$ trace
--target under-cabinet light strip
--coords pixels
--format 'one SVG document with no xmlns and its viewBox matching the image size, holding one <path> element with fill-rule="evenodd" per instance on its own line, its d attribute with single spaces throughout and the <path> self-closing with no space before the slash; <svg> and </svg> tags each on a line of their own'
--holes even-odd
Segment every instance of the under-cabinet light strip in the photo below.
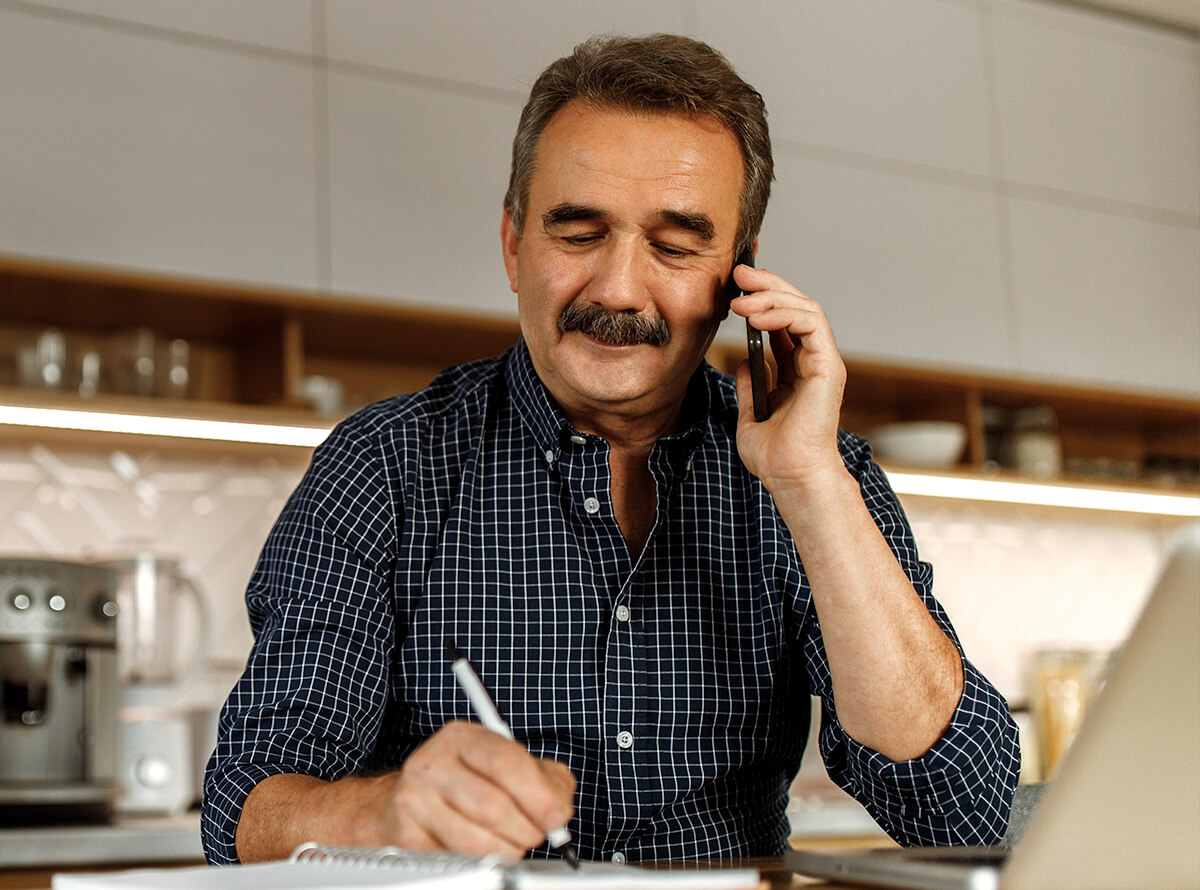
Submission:
<svg viewBox="0 0 1200 890">
<path fill-rule="evenodd" d="M 925 474 L 888 470 L 888 478 L 897 494 L 1043 506 L 1188 517 L 1200 517 L 1200 497 L 1156 492 L 1125 491 L 1108 488 L 1056 484 L 1048 482 L 1025 482 L 1007 479 L 985 479 Z"/>
<path fill-rule="evenodd" d="M 0 405 L 0 424 L 5 424 L 60 429 L 120 433 L 260 444 L 314 447 L 322 442 L 329 433 L 328 427 L 316 427 L 198 419 L 79 410 Z"/>
<path fill-rule="evenodd" d="M 888 470 L 888 477 L 897 494 L 919 496 L 1189 517 L 1200 517 L 1200 497 L 1165 493 L 1128 491 L 1105 488 L 917 473 L 900 470 Z M 0 424 L 61 429 L 147 435 L 314 448 L 325 439 L 329 431 L 327 427 L 268 424 L 79 410 L 0 405 Z"/>
</svg>

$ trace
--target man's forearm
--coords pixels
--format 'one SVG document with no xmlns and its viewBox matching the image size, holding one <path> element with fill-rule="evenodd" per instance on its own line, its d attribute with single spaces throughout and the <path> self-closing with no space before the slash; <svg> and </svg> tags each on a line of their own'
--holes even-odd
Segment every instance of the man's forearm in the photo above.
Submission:
<svg viewBox="0 0 1200 890">
<path fill-rule="evenodd" d="M 331 782 L 300 774 L 278 774 L 265 779 L 252 789 L 245 801 L 236 831 L 236 847 L 239 860 L 243 863 L 287 858 L 299 844 L 311 840 L 340 845 L 351 845 L 355 842 L 353 822 L 346 817 L 348 798 L 365 790 L 357 786 L 370 780 L 353 777 Z"/>
<path fill-rule="evenodd" d="M 830 667 L 839 722 L 854 739 L 891 759 L 906 760 L 923 754 L 938 740 L 948 724 L 963 690 L 962 666 L 958 651 L 929 613 L 880 532 L 863 501 L 857 481 L 840 467 L 818 478 L 771 492 L 798 548 L 811 588 Z"/>
</svg>

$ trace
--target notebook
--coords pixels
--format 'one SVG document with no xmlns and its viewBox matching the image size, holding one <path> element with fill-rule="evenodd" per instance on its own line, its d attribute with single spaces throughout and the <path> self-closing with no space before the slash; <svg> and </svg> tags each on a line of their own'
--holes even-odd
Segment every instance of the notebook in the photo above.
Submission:
<svg viewBox="0 0 1200 890">
<path fill-rule="evenodd" d="M 246 890 L 357 890 L 361 888 L 401 888 L 405 890 L 590 890 L 737 890 L 759 886 L 757 869 L 688 867 L 655 869 L 601 862 L 584 862 L 577 871 L 561 860 L 537 860 L 508 864 L 499 858 L 410 851 L 389 847 L 373 850 L 323 846 L 310 842 L 299 847 L 288 860 L 220 868 L 144 869 L 103 873 L 57 874 L 51 879 L 54 890 Z"/>
<path fill-rule="evenodd" d="M 788 851 L 784 865 L 800 874 L 861 885 L 924 890 L 1031 890 L 1037 888 L 1100 890 L 1107 888 L 1200 888 L 1200 522 L 1178 537 L 1145 607 L 1083 723 L 1072 746 L 1023 835 L 1008 852 L 1000 848 L 954 848 L 844 852 Z"/>
</svg>

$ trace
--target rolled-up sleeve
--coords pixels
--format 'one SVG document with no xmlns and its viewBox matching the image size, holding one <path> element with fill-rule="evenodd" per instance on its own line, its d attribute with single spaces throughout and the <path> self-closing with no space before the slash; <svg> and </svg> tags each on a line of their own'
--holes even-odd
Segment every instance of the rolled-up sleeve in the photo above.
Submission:
<svg viewBox="0 0 1200 890">
<path fill-rule="evenodd" d="M 838 722 L 829 669 L 815 616 L 811 616 L 805 643 L 812 691 L 824 700 L 820 747 L 829 776 L 865 807 L 879 825 L 901 844 L 909 846 L 965 844 L 982 845 L 998 843 L 1005 833 L 1019 772 L 1020 754 L 1017 729 L 1003 696 L 965 656 L 945 610 L 932 594 L 932 566 L 919 560 L 908 521 L 885 475 L 871 459 L 868 444 L 843 432 L 841 446 L 849 470 L 856 476 L 868 508 L 896 557 L 935 621 L 958 649 L 963 663 L 964 690 L 947 728 L 935 744 L 919 758 L 898 763 L 850 738 Z"/>
<path fill-rule="evenodd" d="M 392 488 L 372 455 L 373 443 L 359 426 L 348 423 L 336 429 L 314 455 L 311 467 L 283 510 L 264 547 L 247 590 L 246 599 L 255 641 L 244 673 L 232 691 L 220 716 L 217 746 L 206 770 L 202 811 L 202 841 L 211 864 L 236 863 L 235 836 L 245 797 L 263 779 L 280 773 L 305 774 L 332 781 L 355 770 L 376 741 L 386 700 L 387 669 L 394 644 L 394 618 L 387 607 L 396 527 Z"/>
<path fill-rule="evenodd" d="M 832 708 L 825 706 L 819 745 L 831 778 L 857 799 L 888 834 L 905 846 L 952 845 L 986 845 L 998 843 L 1005 833 L 1020 764 L 1016 729 L 1003 698 L 969 661 L 964 661 L 964 692 L 947 728 L 933 747 L 916 759 L 896 762 L 854 740 L 842 729 Z"/>
</svg>

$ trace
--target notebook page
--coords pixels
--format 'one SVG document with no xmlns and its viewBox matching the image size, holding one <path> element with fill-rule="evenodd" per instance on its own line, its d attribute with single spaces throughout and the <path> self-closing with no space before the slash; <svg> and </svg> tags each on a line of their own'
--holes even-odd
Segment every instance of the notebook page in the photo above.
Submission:
<svg viewBox="0 0 1200 890">
<path fill-rule="evenodd" d="M 583 862 L 578 872 L 561 860 L 535 860 L 522 862 L 511 868 L 512 885 L 519 890 L 631 890 L 735 890 L 759 887 L 760 878 L 758 870 L 743 868 L 704 868 L 698 867 L 650 868 L 602 862 Z"/>
<path fill-rule="evenodd" d="M 358 890 L 362 888 L 402 888 L 406 890 L 500 890 L 505 886 L 504 871 L 492 864 L 482 864 L 478 869 L 448 873 L 430 873 L 393 866 L 385 868 L 371 868 L 342 863 L 295 863 L 275 862 L 216 868 L 204 866 L 178 869 L 141 869 L 119 872 L 67 874 L 55 874 L 52 880 L 52 890 L 293 890 Z"/>
</svg>

